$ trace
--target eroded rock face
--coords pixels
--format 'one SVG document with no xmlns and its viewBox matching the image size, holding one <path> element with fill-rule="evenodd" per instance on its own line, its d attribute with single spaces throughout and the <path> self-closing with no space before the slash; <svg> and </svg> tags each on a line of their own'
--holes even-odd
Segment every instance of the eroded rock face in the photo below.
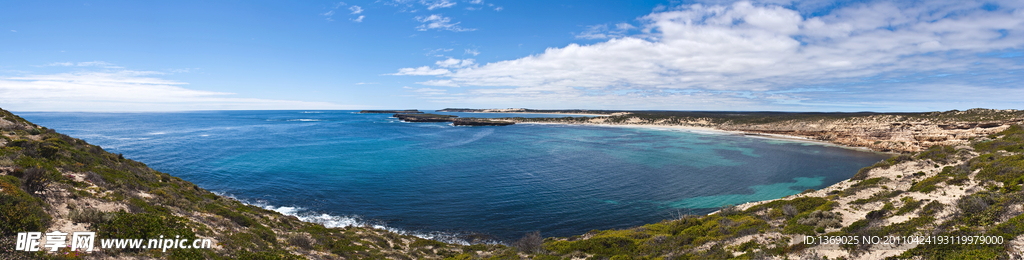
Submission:
<svg viewBox="0 0 1024 260">
<path fill-rule="evenodd" d="M 741 118 L 670 117 L 648 118 L 641 115 L 617 114 L 610 117 L 597 117 L 583 120 L 549 119 L 542 122 L 553 122 L 579 124 L 643 125 L 701 127 L 732 131 L 739 131 L 748 133 L 777 134 L 801 137 L 848 146 L 869 148 L 876 151 L 897 152 L 914 152 L 924 150 L 934 145 L 966 145 L 971 138 L 986 136 L 1006 129 L 1010 125 L 1024 123 L 1024 111 L 1011 110 L 972 109 L 965 111 L 954 111 L 923 113 L 899 113 L 827 118 L 785 120 L 766 123 L 736 123 Z M 537 119 L 517 119 L 521 121 L 537 121 Z"/>
<path fill-rule="evenodd" d="M 716 128 L 726 130 L 799 136 L 848 146 L 865 147 L 878 151 L 910 152 L 921 151 L 935 145 L 958 145 L 967 144 L 971 138 L 985 136 L 1005 130 L 1009 125 L 1022 122 L 1022 119 L 1003 120 L 980 123 L 962 123 L 950 124 L 927 120 L 906 122 L 906 118 L 896 116 L 871 116 L 863 118 L 829 121 L 820 120 L 815 122 L 796 122 L 788 121 L 765 124 L 722 125 Z M 948 127 L 954 124 L 958 127 Z"/>
</svg>

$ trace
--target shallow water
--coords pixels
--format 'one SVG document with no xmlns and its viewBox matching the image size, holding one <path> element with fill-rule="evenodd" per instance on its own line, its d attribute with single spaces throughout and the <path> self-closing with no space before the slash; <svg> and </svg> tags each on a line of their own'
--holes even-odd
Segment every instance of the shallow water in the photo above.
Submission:
<svg viewBox="0 0 1024 260">
<path fill-rule="evenodd" d="M 529 124 L 500 127 L 455 127 L 447 123 L 403 123 L 385 114 L 359 114 L 352 111 L 207 111 L 166 113 L 18 113 L 26 119 L 134 159 L 218 193 L 230 195 L 244 201 L 332 226 L 372 223 L 390 229 L 443 240 L 457 240 L 476 233 L 508 242 L 537 229 L 545 236 L 572 236 L 594 229 L 622 228 L 656 222 L 681 212 L 704 214 L 724 205 L 776 198 L 830 185 L 852 176 L 858 170 L 888 156 L 838 147 L 739 136 L 636 128 Z"/>
</svg>

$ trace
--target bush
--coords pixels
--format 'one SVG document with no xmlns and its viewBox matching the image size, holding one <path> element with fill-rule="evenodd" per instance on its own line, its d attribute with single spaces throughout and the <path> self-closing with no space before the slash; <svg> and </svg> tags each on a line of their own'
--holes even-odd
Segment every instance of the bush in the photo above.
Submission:
<svg viewBox="0 0 1024 260">
<path fill-rule="evenodd" d="M 535 231 L 527 233 L 520 239 L 513 243 L 513 246 L 517 248 L 521 251 L 527 253 L 539 253 L 540 250 L 543 243 L 543 238 L 541 236 L 539 231 Z"/>
<path fill-rule="evenodd" d="M 783 212 L 786 216 L 791 218 L 799 214 L 799 212 L 794 206 L 787 204 L 782 207 L 782 210 Z"/>
<path fill-rule="evenodd" d="M 816 210 L 804 218 L 797 221 L 798 224 L 803 225 L 814 226 L 819 229 L 830 228 L 837 228 L 841 227 L 842 218 L 841 214 L 833 212 L 826 211 Z M 823 233 L 822 231 L 817 233 Z"/>
<path fill-rule="evenodd" d="M 111 220 L 115 215 L 112 213 L 108 214 L 93 208 L 86 208 L 81 210 L 75 209 L 70 210 L 68 217 L 75 223 L 100 223 Z"/>
<path fill-rule="evenodd" d="M 39 192 L 45 190 L 51 183 L 54 179 L 49 172 L 43 169 L 37 168 L 31 168 L 24 171 L 23 178 L 24 179 L 23 186 L 25 191 L 30 194 L 35 195 Z"/>
<path fill-rule="evenodd" d="M 287 242 L 291 245 L 302 249 L 309 250 L 313 249 L 315 241 L 307 236 L 303 234 L 295 234 L 288 236 Z"/>
<path fill-rule="evenodd" d="M 957 154 L 956 149 L 951 146 L 939 145 L 935 145 L 924 151 L 920 152 L 916 157 L 916 159 L 931 160 L 938 163 L 945 164 L 955 158 L 951 158 Z"/>
<path fill-rule="evenodd" d="M 946 176 L 942 176 L 936 175 L 938 176 L 932 176 L 912 185 L 909 191 L 914 192 L 929 193 L 936 190 L 937 188 L 936 184 L 946 181 L 949 178 Z"/>
<path fill-rule="evenodd" d="M 31 196 L 17 187 L 16 183 L 17 179 L 10 176 L 0 176 L 6 178 L 0 178 L 0 215 L 0 235 L 5 237 L 14 235 L 19 232 L 36 231 L 44 231 L 50 224 L 51 218 L 43 209 L 44 203 L 39 199 Z"/>
</svg>

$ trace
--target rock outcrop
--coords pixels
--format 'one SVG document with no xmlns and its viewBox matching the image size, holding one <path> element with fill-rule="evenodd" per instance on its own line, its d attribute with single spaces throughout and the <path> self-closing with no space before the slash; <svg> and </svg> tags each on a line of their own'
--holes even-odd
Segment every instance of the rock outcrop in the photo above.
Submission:
<svg viewBox="0 0 1024 260">
<path fill-rule="evenodd" d="M 396 114 L 420 114 L 425 113 L 417 110 L 418 109 L 408 109 L 406 110 L 363 110 L 358 113 L 370 113 L 389 114 L 387 113 Z"/>
<path fill-rule="evenodd" d="M 865 147 L 876 151 L 895 152 L 915 152 L 924 150 L 935 145 L 965 145 L 972 139 L 987 136 L 1004 130 L 1011 125 L 1024 122 L 1024 111 L 1014 110 L 973 109 L 965 111 L 954 111 L 923 113 L 799 113 L 784 114 L 752 113 L 716 114 L 712 116 L 690 116 L 698 112 L 681 112 L 647 113 L 643 112 L 621 113 L 606 117 L 582 118 L 519 118 L 509 119 L 519 122 L 546 122 L 576 124 L 639 125 L 702 127 L 730 131 L 760 134 L 776 134 L 800 137 L 854 147 Z"/>
</svg>

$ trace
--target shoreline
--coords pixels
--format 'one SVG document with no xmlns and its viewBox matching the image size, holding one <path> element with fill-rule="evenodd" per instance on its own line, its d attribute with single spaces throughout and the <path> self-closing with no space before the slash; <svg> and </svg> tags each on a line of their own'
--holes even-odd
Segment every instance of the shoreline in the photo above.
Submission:
<svg viewBox="0 0 1024 260">
<path fill-rule="evenodd" d="M 470 113 L 493 114 L 539 114 L 562 115 L 581 115 L 586 116 L 605 117 L 612 116 L 612 114 L 597 114 L 575 113 L 564 113 L 548 112 L 544 113 L 524 112 L 448 112 L 444 111 L 432 110 L 432 112 L 437 113 Z"/>
<path fill-rule="evenodd" d="M 680 131 L 696 133 L 724 135 L 740 135 L 746 137 L 773 140 L 785 141 L 837 147 L 841 148 L 867 152 L 891 154 L 900 154 L 893 152 L 876 151 L 866 147 L 862 147 L 850 146 L 812 139 L 800 136 L 761 133 L 730 130 L 725 130 L 708 127 L 673 125 L 642 125 L 620 124 L 571 123 L 538 122 L 517 122 L 517 124 L 535 124 L 542 125 L 546 124 L 553 125 L 579 125 L 588 126 L 611 127 L 640 128 L 670 131 Z"/>
</svg>

